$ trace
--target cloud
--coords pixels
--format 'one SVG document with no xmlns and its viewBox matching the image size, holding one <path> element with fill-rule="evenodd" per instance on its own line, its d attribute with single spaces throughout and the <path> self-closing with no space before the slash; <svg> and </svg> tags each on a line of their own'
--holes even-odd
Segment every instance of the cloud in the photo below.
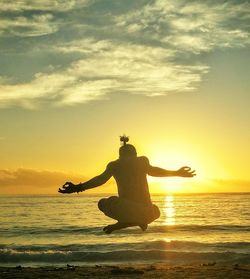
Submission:
<svg viewBox="0 0 250 279">
<path fill-rule="evenodd" d="M 32 108 L 35 103 L 40 100 L 47 99 L 53 101 L 58 105 L 67 104 L 83 103 L 92 100 L 105 98 L 109 93 L 123 92 L 150 96 L 163 95 L 176 91 L 190 91 L 194 89 L 196 84 L 200 82 L 201 76 L 208 71 L 208 67 L 203 65 L 182 65 L 171 62 L 172 58 L 175 54 L 174 50 L 167 50 L 160 47 L 143 46 L 130 44 L 119 45 L 109 41 L 97 41 L 93 40 L 83 40 L 74 42 L 64 45 L 55 46 L 54 50 L 64 53 L 75 52 L 80 52 L 86 55 L 86 59 L 81 59 L 73 63 L 67 68 L 56 73 L 38 73 L 31 82 L 20 84 L 4 84 L 0 86 L 0 103 L 3 105 L 10 103 Z"/>
<path fill-rule="evenodd" d="M 222 3 L 214 1 L 165 1 L 161 0 L 151 1 L 139 1 L 135 4 L 122 1 L 111 1 L 105 7 L 101 1 L 68 1 L 46 1 L 42 4 L 37 1 L 19 1 L 15 4 L 9 1 L 4 1 L 0 9 L 0 13 L 4 14 L 0 21 L 0 35 L 5 41 L 5 48 L 1 55 L 8 57 L 3 61 L 9 61 L 9 47 L 12 55 L 28 60 L 32 54 L 40 59 L 48 56 L 47 67 L 40 68 L 31 66 L 29 70 L 23 69 L 30 75 L 21 81 L 22 71 L 12 76 L 2 68 L 0 78 L 0 107 L 16 105 L 28 108 L 35 108 L 45 102 L 54 105 L 69 105 L 88 102 L 92 100 L 107 99 L 113 93 L 140 94 L 148 96 L 168 95 L 177 92 L 187 92 L 197 89 L 211 67 L 199 61 L 199 54 L 222 48 L 245 47 L 250 43 L 249 35 L 250 3 L 245 1 L 226 1 Z M 13 46 L 13 39 L 18 43 Z M 24 64 L 29 67 L 29 63 Z"/>
<path fill-rule="evenodd" d="M 20 105 L 24 107 L 30 108 L 34 108 L 37 102 L 37 101 L 41 100 L 45 98 L 53 100 L 57 96 L 57 92 L 62 90 L 64 88 L 71 85 L 75 81 L 74 77 L 68 76 L 66 74 L 44 74 L 38 73 L 31 82 L 27 83 L 11 85 L 6 84 L 0 85 L 0 105 L 4 106 L 9 103 Z"/>
<path fill-rule="evenodd" d="M 10 194 L 14 195 L 23 194 L 56 194 L 59 188 L 67 181 L 71 181 L 76 184 L 86 181 L 89 179 L 81 175 L 72 173 L 55 172 L 51 171 L 20 168 L 16 170 L 8 170 L 0 169 L 0 194 Z M 90 190 L 89 189 L 88 193 L 98 192 L 101 193 L 114 192 L 114 186 L 112 180 L 108 184 L 101 188 L 96 191 L 96 189 Z"/>
<path fill-rule="evenodd" d="M 137 94 L 143 94 L 149 96 L 164 95 L 174 91 L 188 91 L 193 89 L 195 84 L 200 81 L 200 75 L 204 74 L 208 71 L 208 67 L 201 65 L 190 66 L 186 65 L 179 65 L 170 61 L 175 55 L 175 50 L 168 50 L 160 47 L 144 46 L 133 44 L 124 44 L 120 45 L 110 41 L 97 42 L 93 40 L 91 42 L 85 41 L 77 42 L 63 48 L 57 48 L 62 51 L 79 51 L 84 53 L 88 53 L 87 58 L 79 61 L 73 65 L 69 72 L 80 79 L 80 87 L 70 92 L 64 92 L 71 96 L 77 94 L 84 101 L 84 95 L 91 92 L 98 97 L 109 93 L 122 92 Z M 93 44 L 93 49 L 90 48 Z"/>
<path fill-rule="evenodd" d="M 14 170 L 0 169 L 0 195 L 7 194 L 15 195 L 22 194 L 56 194 L 59 187 L 65 183 L 65 181 L 71 181 L 77 184 L 77 183 L 86 181 L 90 179 L 79 174 L 58 172 L 54 171 L 40 170 L 22 168 Z M 250 181 L 244 180 L 216 179 L 207 179 L 209 180 L 191 181 L 180 181 L 180 185 L 182 185 L 182 189 L 187 189 L 183 192 L 197 192 L 195 193 L 204 192 L 249 192 Z M 87 193 L 116 193 L 116 187 L 113 180 L 111 180 L 103 186 L 89 190 Z M 158 185 L 152 182 L 151 188 L 156 190 Z"/>
<path fill-rule="evenodd" d="M 47 35 L 55 32 L 59 29 L 58 28 L 57 24 L 53 21 L 53 15 L 49 14 L 44 14 L 40 15 L 34 15 L 31 17 L 18 16 L 13 19 L 3 19 L 5 18 L 0 19 L 0 31 L 2 34 L 15 36 L 26 37 L 33 37 Z"/>
<path fill-rule="evenodd" d="M 211 184 L 213 185 L 214 189 L 219 189 L 223 187 L 224 191 L 231 192 L 236 192 L 234 191 L 241 192 L 249 192 L 250 190 L 250 181 L 246 180 L 240 180 L 234 179 L 230 180 L 222 179 L 213 179 Z"/>
<path fill-rule="evenodd" d="M 69 180 L 73 181 L 76 183 L 78 183 L 84 178 L 79 175 L 71 174 L 60 173 L 62 172 L 41 171 L 30 169 L 19 169 L 15 170 L 0 170 L 0 194 L 29 194 L 56 193 L 59 187 Z"/>
<path fill-rule="evenodd" d="M 90 0 L 76 0 L 78 1 L 72 0 L 63 1 L 61 0 L 46 0 L 40 1 L 34 0 L 30 0 L 14 1 L 14 2 L 7 0 L 1 0 L 0 12 L 13 12 L 34 11 L 66 11 L 70 10 L 75 7 L 77 1 L 78 6 L 79 5 L 89 4 Z"/>
<path fill-rule="evenodd" d="M 191 180 L 187 180 L 179 179 L 178 183 L 175 187 L 171 187 L 171 180 L 170 182 L 166 182 L 166 188 L 168 191 L 179 192 L 179 191 L 185 193 L 222 193 L 222 192 L 226 193 L 233 192 L 249 192 L 250 190 L 250 180 L 230 179 L 208 178 L 199 178 L 197 177 Z M 169 185 L 169 190 L 168 188 Z"/>
<path fill-rule="evenodd" d="M 75 1 L 69 0 L 65 1 L 57 0 L 45 0 L 41 1 L 33 0 L 16 1 L 12 2 L 7 0 L 2 0 L 0 7 L 0 14 L 2 14 L 0 21 L 0 34 L 3 36 L 9 36 L 32 37 L 42 36 L 57 32 L 62 22 L 56 14 L 68 12 L 77 8 L 83 8 L 89 4 L 92 0 L 81 0 Z"/>
<path fill-rule="evenodd" d="M 147 36 L 151 36 L 156 40 L 162 43 L 166 43 L 169 47 L 174 46 L 180 51 L 198 53 L 220 47 L 232 47 L 245 46 L 250 43 L 249 37 L 250 3 L 246 1 L 237 3 L 232 1 L 227 1 L 222 3 L 213 1 L 179 1 L 171 0 L 169 1 L 157 0 L 150 4 L 146 5 L 144 8 L 124 15 L 118 16 L 116 19 L 117 25 L 122 27 L 131 33 L 142 33 Z"/>
</svg>

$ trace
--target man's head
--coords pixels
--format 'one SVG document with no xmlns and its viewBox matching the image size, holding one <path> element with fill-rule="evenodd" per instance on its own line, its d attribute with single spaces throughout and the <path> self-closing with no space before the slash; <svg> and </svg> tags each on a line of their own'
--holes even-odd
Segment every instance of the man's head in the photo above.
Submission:
<svg viewBox="0 0 250 279">
<path fill-rule="evenodd" d="M 130 144 L 126 144 L 122 146 L 121 146 L 119 150 L 119 154 L 120 158 L 135 157 L 137 156 L 137 154 L 136 150 L 134 146 Z"/>
</svg>

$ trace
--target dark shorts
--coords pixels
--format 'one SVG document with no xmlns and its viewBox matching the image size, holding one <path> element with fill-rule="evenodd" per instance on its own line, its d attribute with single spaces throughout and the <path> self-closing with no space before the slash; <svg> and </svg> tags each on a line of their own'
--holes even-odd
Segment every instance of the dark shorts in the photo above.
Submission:
<svg viewBox="0 0 250 279">
<path fill-rule="evenodd" d="M 160 213 L 159 209 L 156 205 L 152 204 L 146 205 L 138 203 L 128 200 L 120 198 L 115 196 L 110 196 L 112 197 L 101 199 L 98 204 L 99 209 L 107 216 L 116 220 L 122 223 L 148 224 L 160 217 Z"/>
</svg>

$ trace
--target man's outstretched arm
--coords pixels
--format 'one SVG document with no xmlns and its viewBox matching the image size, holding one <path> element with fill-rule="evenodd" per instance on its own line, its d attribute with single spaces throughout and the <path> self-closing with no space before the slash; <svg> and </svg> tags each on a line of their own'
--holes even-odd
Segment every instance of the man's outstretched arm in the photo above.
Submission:
<svg viewBox="0 0 250 279">
<path fill-rule="evenodd" d="M 180 170 L 173 171 L 164 169 L 157 167 L 156 167 L 149 165 L 148 170 L 148 175 L 158 177 L 168 177 L 173 176 L 188 177 L 192 177 L 196 175 L 195 172 L 195 170 L 191 170 L 191 168 L 186 166 L 179 169 Z"/>
<path fill-rule="evenodd" d="M 105 183 L 111 178 L 112 174 L 111 169 L 110 171 L 110 166 L 108 165 L 105 171 L 101 174 L 91 179 L 86 182 L 82 183 L 76 185 L 71 182 L 67 182 L 62 186 L 62 190 L 60 187 L 58 191 L 58 192 L 62 193 L 66 193 L 68 194 L 76 192 L 80 192 L 93 188 L 100 186 Z"/>
</svg>

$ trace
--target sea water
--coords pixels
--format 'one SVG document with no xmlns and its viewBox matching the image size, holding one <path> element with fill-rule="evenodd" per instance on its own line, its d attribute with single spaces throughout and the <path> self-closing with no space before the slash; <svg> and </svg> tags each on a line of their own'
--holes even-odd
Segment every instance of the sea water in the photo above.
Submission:
<svg viewBox="0 0 250 279">
<path fill-rule="evenodd" d="M 139 227 L 134 227 L 116 231 L 109 236 L 102 231 L 102 227 L 115 222 L 98 210 L 97 201 L 105 195 L 89 195 L 84 193 L 80 195 L 34 196 L 0 196 L 0 266 L 21 264 L 30 266 L 47 265 L 112 263 L 145 263 L 164 262 L 170 264 L 205 263 L 221 262 L 226 263 L 250 263 L 250 193 L 239 193 L 235 194 L 229 193 L 211 194 L 153 195 L 152 200 L 160 208 L 161 217 L 150 225 L 146 231 L 142 232 Z"/>
</svg>

